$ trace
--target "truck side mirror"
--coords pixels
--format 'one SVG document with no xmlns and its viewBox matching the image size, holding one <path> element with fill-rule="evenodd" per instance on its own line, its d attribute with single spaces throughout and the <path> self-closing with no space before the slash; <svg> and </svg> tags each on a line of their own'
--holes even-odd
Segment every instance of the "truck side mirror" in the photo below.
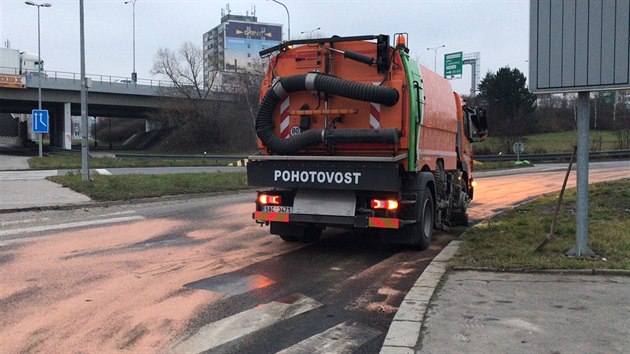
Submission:
<svg viewBox="0 0 630 354">
<path fill-rule="evenodd" d="M 478 107 L 471 107 L 465 106 L 464 110 L 466 117 L 466 122 L 468 126 L 472 124 L 474 131 L 468 127 L 467 135 L 471 142 L 480 141 L 485 141 L 488 135 L 488 130 L 486 111 L 485 109 Z"/>
<path fill-rule="evenodd" d="M 477 121 L 473 120 L 473 124 L 474 124 L 477 131 L 477 134 L 480 140 L 483 141 L 487 139 L 488 135 L 488 127 L 486 111 L 485 109 L 477 107 L 475 116 Z"/>
</svg>

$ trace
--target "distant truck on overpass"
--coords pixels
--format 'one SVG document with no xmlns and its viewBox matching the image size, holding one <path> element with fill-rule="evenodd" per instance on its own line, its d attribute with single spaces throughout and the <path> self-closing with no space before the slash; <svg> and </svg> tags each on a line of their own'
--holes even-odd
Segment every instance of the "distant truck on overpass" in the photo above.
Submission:
<svg viewBox="0 0 630 354">
<path fill-rule="evenodd" d="M 39 71 L 40 62 L 36 53 L 35 54 L 24 52 L 17 49 L 5 48 L 0 48 L 0 74 L 19 75 L 26 75 L 28 72 Z M 43 69 L 43 61 L 41 61 L 42 71 Z"/>
<path fill-rule="evenodd" d="M 0 48 L 0 87 L 24 89 L 26 88 L 26 83 L 25 79 L 27 74 L 38 74 L 41 63 L 41 65 L 43 70 L 43 61 L 40 62 L 37 55 L 35 54 L 23 52 L 17 49 L 5 48 Z"/>
</svg>

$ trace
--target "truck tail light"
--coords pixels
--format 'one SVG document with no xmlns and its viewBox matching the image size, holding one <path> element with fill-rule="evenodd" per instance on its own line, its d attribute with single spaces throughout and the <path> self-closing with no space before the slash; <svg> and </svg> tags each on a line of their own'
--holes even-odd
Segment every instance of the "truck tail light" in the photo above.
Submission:
<svg viewBox="0 0 630 354">
<path fill-rule="evenodd" d="M 281 197 L 278 195 L 274 195 L 260 194 L 258 199 L 260 204 L 263 205 L 280 205 L 281 203 Z"/>
<path fill-rule="evenodd" d="M 371 201 L 371 205 L 372 209 L 381 209 L 394 210 L 398 209 L 398 202 L 399 201 L 390 199 L 391 200 L 372 199 Z"/>
</svg>

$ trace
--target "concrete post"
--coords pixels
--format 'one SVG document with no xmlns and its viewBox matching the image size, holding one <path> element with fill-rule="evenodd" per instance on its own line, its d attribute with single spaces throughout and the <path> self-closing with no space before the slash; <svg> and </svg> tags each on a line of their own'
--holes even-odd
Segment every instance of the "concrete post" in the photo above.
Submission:
<svg viewBox="0 0 630 354">
<path fill-rule="evenodd" d="M 63 116 L 63 123 L 64 121 L 62 132 L 62 149 L 70 150 L 72 141 L 72 131 L 71 108 L 71 103 L 64 103 Z"/>
<path fill-rule="evenodd" d="M 572 256 L 579 257 L 583 256 L 590 257 L 598 257 L 588 246 L 588 194 L 589 152 L 589 135 L 590 113 L 590 92 L 578 92 L 577 133 L 577 174 L 576 217 L 576 246 L 567 252 L 567 256 Z"/>
</svg>

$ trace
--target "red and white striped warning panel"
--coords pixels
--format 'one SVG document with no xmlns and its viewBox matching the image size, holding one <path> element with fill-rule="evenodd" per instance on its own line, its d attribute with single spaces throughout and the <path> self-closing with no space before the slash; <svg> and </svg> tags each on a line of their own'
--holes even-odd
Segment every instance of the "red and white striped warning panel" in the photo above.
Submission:
<svg viewBox="0 0 630 354">
<path fill-rule="evenodd" d="M 380 127 L 380 123 L 381 115 L 380 113 L 381 105 L 377 103 L 372 102 L 370 105 L 370 127 L 373 129 L 379 129 Z"/>
<path fill-rule="evenodd" d="M 282 102 L 280 106 L 280 137 L 284 139 L 288 138 L 290 135 L 290 119 L 289 110 L 290 100 L 288 95 Z"/>
<path fill-rule="evenodd" d="M 381 106 L 379 103 L 375 103 L 371 102 L 370 105 L 370 128 L 375 129 L 379 129 L 380 127 L 381 113 Z M 380 85 L 380 82 L 372 82 L 372 85 L 376 86 Z"/>
</svg>

